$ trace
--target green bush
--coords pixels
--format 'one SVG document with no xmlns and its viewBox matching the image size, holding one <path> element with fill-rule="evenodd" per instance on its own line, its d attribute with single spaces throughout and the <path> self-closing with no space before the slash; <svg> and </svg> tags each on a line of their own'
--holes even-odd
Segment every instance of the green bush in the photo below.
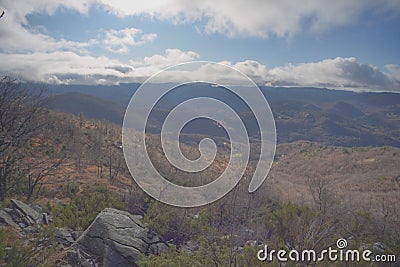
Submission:
<svg viewBox="0 0 400 267">
<path fill-rule="evenodd" d="M 274 211 L 268 219 L 268 223 L 274 231 L 273 241 L 272 244 L 277 247 L 290 246 L 299 249 L 306 249 L 308 248 L 321 249 L 328 246 L 334 242 L 336 237 L 341 235 L 340 231 L 337 227 L 337 223 L 336 219 L 320 212 L 312 209 L 307 206 L 303 205 L 300 206 L 289 203 Z"/>
<path fill-rule="evenodd" d="M 169 249 L 163 252 L 158 256 L 154 255 L 144 256 L 139 260 L 138 265 L 142 267 L 166 267 L 175 266 L 179 267 L 204 266 L 251 266 L 258 267 L 265 266 L 266 263 L 258 260 L 257 253 L 260 248 L 248 246 L 236 251 L 226 246 L 218 246 L 214 243 L 210 243 L 206 239 L 202 239 L 199 244 L 199 250 L 195 252 L 189 253 L 183 250 L 179 250 L 172 244 Z M 270 266 L 279 266 L 275 262 L 268 265 Z"/>
<path fill-rule="evenodd" d="M 157 256 L 156 255 L 144 256 L 139 260 L 138 265 L 142 267 L 168 267 L 172 266 L 183 267 L 187 267 L 218 266 L 229 266 L 229 262 L 225 261 L 228 259 L 227 255 L 228 250 L 224 248 L 216 246 L 202 246 L 198 252 L 192 253 L 188 253 L 184 251 L 177 250 L 175 246 L 171 245 L 168 250 L 164 251 L 161 255 Z"/>
<path fill-rule="evenodd" d="M 123 203 L 119 200 L 117 196 L 107 188 L 103 186 L 97 186 L 85 190 L 82 195 L 75 198 L 72 202 L 65 206 L 59 204 L 51 209 L 54 218 L 54 222 L 57 227 L 68 227 L 77 230 L 82 230 L 87 228 L 95 218 L 99 212 L 108 207 L 119 209 L 124 209 Z"/>
<path fill-rule="evenodd" d="M 75 181 L 71 181 L 64 185 L 64 192 L 70 197 L 75 195 L 79 192 L 80 188 L 80 184 Z"/>
<path fill-rule="evenodd" d="M 161 235 L 164 240 L 167 240 L 179 246 L 186 241 L 191 233 L 189 218 L 186 209 L 179 208 L 170 206 L 156 201 L 150 201 L 148 208 L 144 217 L 145 222 L 147 223 L 150 229 Z"/>
<path fill-rule="evenodd" d="M 32 253 L 30 252 L 28 248 L 22 247 L 18 247 L 14 246 L 8 251 L 7 255 L 6 264 L 7 267 L 26 267 L 35 266 L 32 257 Z"/>
<path fill-rule="evenodd" d="M 6 240 L 6 233 L 4 229 L 0 228 L 0 264 L 1 266 L 1 262 L 2 264 L 5 257 Z"/>
<path fill-rule="evenodd" d="M 199 266 L 197 267 L 203 266 L 207 266 L 204 261 L 207 259 L 197 257 L 184 252 L 179 252 L 174 245 L 171 245 L 169 249 L 165 251 L 159 256 L 153 255 L 147 256 L 143 256 L 138 263 L 139 266 L 146 267 L 154 267 L 185 266 L 194 266 L 192 267 Z"/>
<path fill-rule="evenodd" d="M 25 239 L 21 239 L 13 230 L 0 229 L 0 266 L 15 267 L 47 266 L 54 266 L 54 263 L 49 262 L 49 255 L 54 255 L 54 246 L 48 242 L 43 242 L 43 240 L 50 240 L 49 238 L 52 231 L 47 229 L 42 229 L 39 236 L 35 239 L 30 240 L 27 244 Z M 40 244 L 42 246 L 40 250 L 37 250 Z"/>
</svg>

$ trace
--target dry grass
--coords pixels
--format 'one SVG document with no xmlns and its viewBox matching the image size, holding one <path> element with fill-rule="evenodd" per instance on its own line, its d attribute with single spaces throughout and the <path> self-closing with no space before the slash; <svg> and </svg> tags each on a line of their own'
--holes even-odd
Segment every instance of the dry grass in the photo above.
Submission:
<svg viewBox="0 0 400 267">
<path fill-rule="evenodd" d="M 268 178 L 263 187 L 281 201 L 286 202 L 312 204 L 314 202 L 309 189 L 309 179 L 326 181 L 327 188 L 336 202 L 345 205 L 351 205 L 359 209 L 366 210 L 378 215 L 382 213 L 382 201 L 394 203 L 400 201 L 400 169 L 398 165 L 400 161 L 400 149 L 392 147 L 385 147 L 347 148 L 322 146 L 316 143 L 302 142 L 279 145 L 276 153 L 281 158 L 274 163 Z"/>
</svg>

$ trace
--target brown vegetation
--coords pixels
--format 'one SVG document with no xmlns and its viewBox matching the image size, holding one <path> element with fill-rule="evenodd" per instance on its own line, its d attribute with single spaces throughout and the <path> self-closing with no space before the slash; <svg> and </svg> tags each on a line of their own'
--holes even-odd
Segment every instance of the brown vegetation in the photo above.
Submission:
<svg viewBox="0 0 400 267">
<path fill-rule="evenodd" d="M 255 157 L 250 164 L 243 180 L 226 196 L 218 201 L 204 207 L 189 209 L 176 208 L 161 204 L 147 197 L 131 178 L 124 161 L 121 146 L 121 127 L 106 121 L 86 120 L 83 116 L 45 110 L 36 113 L 33 121 L 25 109 L 34 107 L 16 102 L 16 112 L 12 113 L 1 106 L 1 120 L 17 116 L 13 120 L 25 122 L 26 131 L 21 135 L 12 123 L 1 133 L 0 140 L 1 156 L 3 201 L 0 206 L 7 206 L 7 197 L 24 198 L 38 203 L 54 214 L 54 223 L 58 226 L 66 226 L 83 231 L 100 210 L 108 205 L 143 215 L 150 228 L 158 233 L 171 245 L 171 249 L 161 256 L 145 257 L 140 264 L 144 266 L 165 266 L 164 261 L 176 266 L 200 265 L 207 266 L 256 266 L 261 263 L 256 260 L 257 244 L 268 244 L 276 248 L 313 248 L 319 251 L 333 244 L 337 238 L 344 237 L 351 241 L 351 247 L 357 248 L 361 245 L 380 241 L 385 243 L 393 253 L 400 254 L 400 211 L 397 204 L 400 200 L 400 174 L 398 166 L 400 159 L 400 149 L 392 147 L 359 147 L 349 148 L 329 146 L 303 141 L 279 145 L 271 171 L 266 181 L 257 191 L 251 194 L 247 192 L 249 178 L 254 167 Z M 225 167 L 227 150 L 222 150 L 214 164 L 204 172 L 195 177 L 176 170 L 163 159 L 162 150 L 157 146 L 159 137 L 155 135 L 148 135 L 150 153 L 164 175 L 177 183 L 193 185 L 205 184 L 217 177 Z M 54 255 L 62 255 L 61 251 L 44 250 L 39 264 L 55 265 Z M 14 246 L 21 248 L 16 253 L 24 258 L 35 244 L 23 242 L 24 236 L 12 237 L 22 241 Z M 183 153 L 195 157 L 199 153 L 196 145 L 182 144 Z M 7 238 L 0 240 L 0 264 L 3 260 L 2 248 L 12 246 L 9 233 Z M 13 80 L 2 80 L 2 86 L 16 86 Z M 4 166 L 13 171 L 4 174 Z M 0 105 L 11 105 L 3 101 Z M 5 234 L 0 229 L 0 236 Z"/>
</svg>

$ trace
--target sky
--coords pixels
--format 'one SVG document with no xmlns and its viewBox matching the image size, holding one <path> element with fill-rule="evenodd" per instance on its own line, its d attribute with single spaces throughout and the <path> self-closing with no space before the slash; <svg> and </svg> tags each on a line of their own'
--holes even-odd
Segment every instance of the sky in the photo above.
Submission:
<svg viewBox="0 0 400 267">
<path fill-rule="evenodd" d="M 385 91 L 400 92 L 400 0 L 394 0 L 317 0 L 294 1 L 290 0 L 251 0 L 247 1 L 233 0 L 201 0 L 185 1 L 181 0 L 125 1 L 101 0 L 0 0 L 0 10 L 6 11 L 0 21 L 0 74 L 10 75 L 29 81 L 56 84 L 103 84 L 108 85 L 131 82 L 142 82 L 162 69 L 176 64 L 198 60 L 218 62 L 236 68 L 247 75 L 259 85 L 298 87 L 306 86 L 358 91 Z"/>
</svg>

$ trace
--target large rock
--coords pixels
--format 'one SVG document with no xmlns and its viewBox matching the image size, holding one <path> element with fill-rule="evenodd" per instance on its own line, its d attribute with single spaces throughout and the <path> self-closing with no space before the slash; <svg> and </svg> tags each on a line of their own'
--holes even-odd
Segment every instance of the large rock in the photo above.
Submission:
<svg viewBox="0 0 400 267">
<path fill-rule="evenodd" d="M 91 225 L 81 235 L 74 246 L 80 250 L 96 257 L 99 262 L 104 266 L 127 267 L 137 266 L 136 263 L 141 255 L 158 254 L 167 247 L 158 237 L 143 225 L 138 216 L 131 215 L 130 213 L 110 208 L 106 208 L 99 214 Z"/>
<path fill-rule="evenodd" d="M 34 209 L 28 205 L 20 201 L 15 199 L 11 199 L 11 202 L 15 208 L 22 212 L 22 213 L 30 219 L 31 219 L 36 223 L 41 221 L 41 219 L 42 215 Z"/>
</svg>

